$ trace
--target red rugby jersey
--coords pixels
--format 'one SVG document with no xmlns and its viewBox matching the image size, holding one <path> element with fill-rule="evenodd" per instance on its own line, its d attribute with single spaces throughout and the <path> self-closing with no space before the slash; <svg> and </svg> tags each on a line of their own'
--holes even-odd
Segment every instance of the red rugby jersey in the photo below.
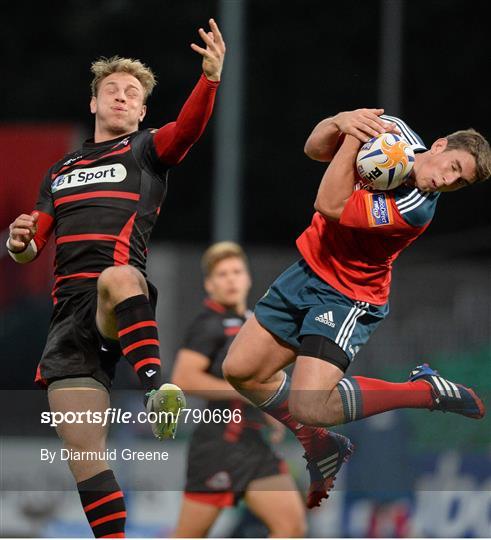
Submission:
<svg viewBox="0 0 491 540">
<path fill-rule="evenodd" d="M 392 264 L 399 254 L 424 232 L 433 217 L 439 193 L 426 193 L 404 184 L 393 190 L 384 192 L 361 189 L 354 191 L 347 203 L 338 222 L 329 220 L 319 213 L 314 214 L 311 224 L 297 240 L 297 247 L 311 269 L 322 279 L 337 290 L 352 299 L 382 306 L 387 302 L 390 290 Z M 396 122 L 403 136 L 416 152 L 426 149 L 420 138 L 400 119 L 383 115 L 383 118 Z"/>
</svg>

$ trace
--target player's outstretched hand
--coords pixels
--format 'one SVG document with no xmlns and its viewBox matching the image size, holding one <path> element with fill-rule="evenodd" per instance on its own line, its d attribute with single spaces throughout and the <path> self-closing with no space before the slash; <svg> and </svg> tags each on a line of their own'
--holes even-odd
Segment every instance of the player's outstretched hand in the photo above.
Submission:
<svg viewBox="0 0 491 540">
<path fill-rule="evenodd" d="M 364 108 L 352 111 L 340 112 L 333 118 L 340 132 L 354 136 L 363 143 L 367 142 L 370 138 L 375 137 L 387 132 L 401 134 L 395 123 L 386 121 L 380 118 L 385 109 L 372 109 Z"/>
<path fill-rule="evenodd" d="M 35 235 L 37 228 L 37 223 L 39 215 L 36 211 L 32 215 L 22 214 L 15 219 L 13 223 L 10 224 L 9 229 L 10 232 L 8 244 L 10 250 L 14 252 L 21 252 L 25 250 L 27 246 Z"/>
<path fill-rule="evenodd" d="M 190 44 L 192 49 L 203 57 L 202 67 L 205 75 L 209 80 L 216 81 L 220 80 L 221 73 L 223 66 L 226 48 L 223 38 L 220 32 L 219 28 L 214 19 L 210 19 L 209 23 L 211 31 L 207 32 L 202 28 L 197 31 L 206 45 L 206 48 L 201 47 L 194 43 Z"/>
</svg>

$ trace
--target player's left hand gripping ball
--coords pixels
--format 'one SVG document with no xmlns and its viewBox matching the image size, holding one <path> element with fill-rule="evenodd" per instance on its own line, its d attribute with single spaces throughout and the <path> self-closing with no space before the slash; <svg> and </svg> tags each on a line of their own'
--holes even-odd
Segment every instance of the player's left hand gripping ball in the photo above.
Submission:
<svg viewBox="0 0 491 540">
<path fill-rule="evenodd" d="M 146 407 L 147 413 L 155 413 L 157 418 L 155 422 L 152 422 L 152 431 L 155 437 L 160 440 L 171 438 L 175 438 L 179 416 L 182 410 L 186 408 L 186 400 L 183 391 L 176 385 L 169 383 L 165 383 L 157 390 L 153 390 L 149 393 Z"/>
</svg>

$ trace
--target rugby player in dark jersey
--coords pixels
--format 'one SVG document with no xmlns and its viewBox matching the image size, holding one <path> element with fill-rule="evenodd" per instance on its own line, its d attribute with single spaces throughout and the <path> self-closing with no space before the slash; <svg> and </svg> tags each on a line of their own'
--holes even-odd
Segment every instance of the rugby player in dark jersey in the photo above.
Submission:
<svg viewBox="0 0 491 540">
<path fill-rule="evenodd" d="M 443 378 L 426 364 L 416 366 L 405 383 L 394 383 L 372 378 L 344 375 L 356 355 L 387 314 L 392 266 L 399 254 L 422 234 L 430 224 L 441 192 L 458 190 L 489 178 L 491 171 L 491 149 L 485 138 L 473 129 L 459 131 L 438 139 L 428 149 L 403 120 L 383 115 L 382 109 L 360 109 L 340 113 L 319 123 L 308 138 L 305 148 L 307 155 L 313 159 L 330 163 L 320 183 L 312 223 L 296 241 L 302 258 L 283 273 L 270 287 L 234 341 L 223 364 L 226 377 L 238 391 L 291 429 L 304 448 L 311 481 L 307 502 L 308 507 L 318 506 L 332 486 L 336 475 L 353 450 L 347 438 L 319 426 L 330 426 L 346 423 L 397 408 L 421 408 L 451 412 L 478 419 L 485 415 L 485 405 L 473 390 Z M 397 133 L 416 151 L 413 172 L 404 184 L 391 191 L 371 191 L 360 184 L 355 165 L 360 146 L 372 137 L 388 131 Z M 290 391 L 290 379 L 282 368 L 295 361 Z"/>
<path fill-rule="evenodd" d="M 271 537 L 303 537 L 305 533 L 305 518 L 302 500 L 284 463 L 264 440 L 260 430 L 272 420 L 283 436 L 284 426 L 253 406 L 223 379 L 222 364 L 231 343 L 248 316 L 246 302 L 251 283 L 245 254 L 240 246 L 231 242 L 220 242 L 209 247 L 202 259 L 205 289 L 208 295 L 201 311 L 188 328 L 174 366 L 173 381 L 189 393 L 208 399 L 205 410 L 215 411 L 211 422 L 200 423 L 192 436 L 189 447 L 186 486 L 175 537 L 205 537 L 223 508 L 235 505 L 242 498 L 249 508 L 267 527 Z M 271 435 L 278 436 L 278 431 L 273 431 Z"/>
<path fill-rule="evenodd" d="M 192 43 L 191 48 L 202 56 L 203 73 L 176 120 L 158 129 L 138 130 L 146 112 L 146 101 L 156 83 L 152 70 L 137 60 L 115 57 L 94 62 L 90 109 L 95 118 L 94 138 L 50 168 L 42 184 L 36 208 L 30 215 L 22 214 L 11 225 L 7 247 L 13 259 L 21 263 L 31 262 L 41 251 L 54 230 L 56 243 L 55 280 L 52 296 L 54 305 L 46 346 L 35 379 L 47 386 L 50 407 L 53 412 L 104 412 L 109 406 L 109 393 L 116 363 L 122 353 L 130 363 L 143 385 L 148 410 L 156 411 L 162 404 L 160 353 L 155 315 L 156 289 L 145 279 L 147 244 L 166 192 L 167 175 L 170 168 L 180 162 L 202 133 L 211 115 L 225 55 L 225 45 L 216 22 L 210 19 L 210 31 L 198 30 L 205 47 Z M 123 537 L 126 513 L 123 493 L 103 456 L 99 459 L 70 460 L 69 465 L 77 484 L 85 513 L 96 537 Z M 105 452 L 107 427 L 89 422 L 82 424 L 61 424 L 57 431 L 66 448 L 79 452 Z M 157 431 L 168 428 L 173 426 L 158 425 Z"/>
</svg>

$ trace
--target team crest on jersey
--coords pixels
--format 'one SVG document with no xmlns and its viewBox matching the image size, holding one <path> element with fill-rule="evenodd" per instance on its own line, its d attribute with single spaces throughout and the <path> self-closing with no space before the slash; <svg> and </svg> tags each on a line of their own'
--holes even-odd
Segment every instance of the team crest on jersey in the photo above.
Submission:
<svg viewBox="0 0 491 540">
<path fill-rule="evenodd" d="M 69 159 L 63 163 L 63 166 L 67 166 L 77 161 L 83 157 L 83 155 L 79 154 L 81 155 L 78 155 Z"/>
<path fill-rule="evenodd" d="M 76 169 L 66 174 L 61 174 L 55 178 L 51 185 L 51 189 L 52 193 L 65 189 L 78 187 L 89 184 L 108 183 L 118 183 L 123 181 L 127 175 L 127 170 L 121 163 L 81 169 Z"/>
<path fill-rule="evenodd" d="M 117 143 L 117 144 L 112 147 L 112 148 L 116 148 L 121 145 L 126 146 L 129 144 L 130 138 L 131 137 L 127 137 L 125 138 Z"/>
<path fill-rule="evenodd" d="M 385 193 L 371 193 L 365 198 L 369 223 L 371 227 L 389 225 L 394 222 L 390 203 Z"/>
</svg>

